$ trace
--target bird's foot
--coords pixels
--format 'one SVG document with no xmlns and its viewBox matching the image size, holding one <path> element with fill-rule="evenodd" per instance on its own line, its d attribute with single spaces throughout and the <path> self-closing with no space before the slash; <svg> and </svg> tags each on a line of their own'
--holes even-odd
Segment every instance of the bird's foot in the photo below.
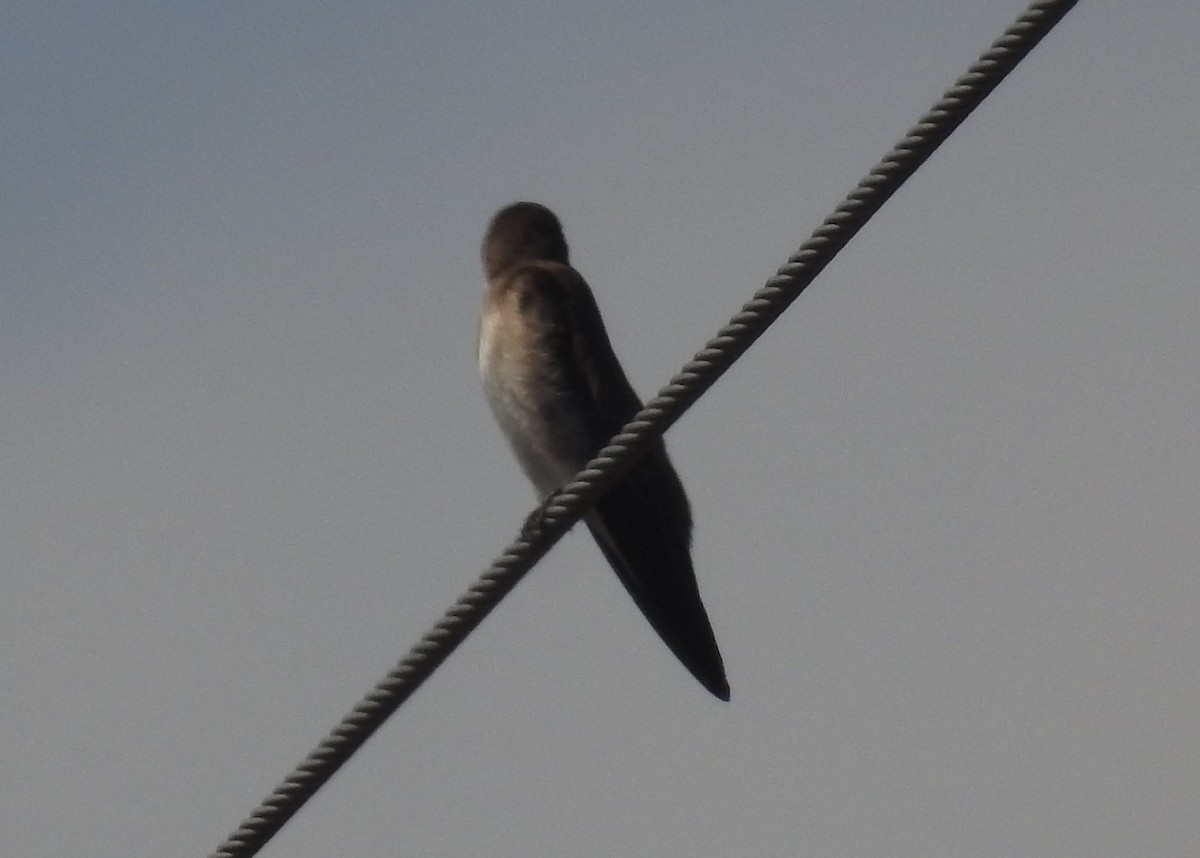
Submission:
<svg viewBox="0 0 1200 858">
<path fill-rule="evenodd" d="M 528 542 L 533 541 L 538 538 L 543 530 L 545 521 L 546 510 L 551 498 L 549 498 L 527 515 L 520 531 L 520 535 L 522 539 Z"/>
</svg>

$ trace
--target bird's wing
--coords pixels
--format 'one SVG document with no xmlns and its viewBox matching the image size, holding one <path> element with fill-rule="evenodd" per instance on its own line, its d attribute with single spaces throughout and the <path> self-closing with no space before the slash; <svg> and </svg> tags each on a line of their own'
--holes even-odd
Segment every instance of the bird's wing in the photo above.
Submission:
<svg viewBox="0 0 1200 858">
<path fill-rule="evenodd" d="M 598 502 L 584 518 L 606 558 L 647 619 L 684 665 L 715 695 L 728 700 L 729 691 L 719 650 L 698 590 L 690 555 L 692 518 L 684 490 L 660 439 Z M 569 452 L 578 471 L 642 406 L 616 357 L 591 292 L 583 278 L 567 265 L 545 264 L 527 269 L 520 275 L 528 322 L 537 326 L 539 348 L 566 414 L 587 427 L 587 432 L 561 433 L 576 435 L 575 448 Z"/>
</svg>

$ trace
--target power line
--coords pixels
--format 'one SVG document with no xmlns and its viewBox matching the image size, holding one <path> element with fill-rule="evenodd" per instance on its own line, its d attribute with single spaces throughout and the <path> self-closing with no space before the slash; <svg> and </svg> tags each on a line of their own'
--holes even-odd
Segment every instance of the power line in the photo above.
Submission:
<svg viewBox="0 0 1200 858">
<path fill-rule="evenodd" d="M 533 513 L 519 535 L 392 671 L 387 674 L 241 824 L 209 858 L 249 858 L 261 849 L 434 671 L 604 492 L 760 337 L 893 194 L 907 180 L 1075 4 L 1078 0 L 1042 0 L 1033 2 L 848 195 L 778 271 L 573 480 Z"/>
</svg>

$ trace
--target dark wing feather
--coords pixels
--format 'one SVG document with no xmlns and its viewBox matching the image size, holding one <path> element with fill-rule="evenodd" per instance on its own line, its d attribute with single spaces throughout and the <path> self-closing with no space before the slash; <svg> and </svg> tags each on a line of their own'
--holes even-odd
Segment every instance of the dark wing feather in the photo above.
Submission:
<svg viewBox="0 0 1200 858">
<path fill-rule="evenodd" d="M 685 491 L 660 440 L 604 495 L 585 519 L 601 550 L 648 621 L 689 671 L 719 699 L 730 699 L 722 661 L 709 620 L 700 597 L 690 555 L 692 520 Z M 522 278 L 533 294 L 541 295 L 537 310 L 544 322 L 539 343 L 555 378 L 549 379 L 561 393 L 561 405 L 594 431 L 571 453 L 580 469 L 642 406 L 615 356 L 596 304 L 585 281 L 570 267 L 554 263 L 540 263 Z M 545 290 L 563 290 L 553 301 Z"/>
<path fill-rule="evenodd" d="M 586 520 L 598 544 L 639 608 L 675 655 L 710 692 L 724 700 L 729 700 L 729 689 L 715 637 L 699 593 L 690 555 L 690 522 L 686 521 L 687 499 L 662 447 L 647 454 L 631 472 L 606 492 Z"/>
</svg>

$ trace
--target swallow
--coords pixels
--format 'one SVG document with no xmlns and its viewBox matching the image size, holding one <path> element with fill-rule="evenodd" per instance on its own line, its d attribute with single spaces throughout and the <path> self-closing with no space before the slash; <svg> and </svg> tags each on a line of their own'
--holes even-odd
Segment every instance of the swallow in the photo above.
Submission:
<svg viewBox="0 0 1200 858">
<path fill-rule="evenodd" d="M 520 201 L 502 209 L 491 219 L 480 253 L 486 278 L 478 345 L 479 368 L 488 402 L 520 465 L 542 502 L 567 482 L 643 407 L 614 353 L 593 294 L 584 278 L 570 265 L 568 247 L 559 220 L 546 206 Z M 707 690 L 725 702 L 731 697 L 722 659 L 699 592 L 691 557 L 692 516 L 684 489 L 660 438 L 623 478 L 603 494 L 584 519 L 604 556 L 653 628 L 681 662 Z"/>
</svg>

